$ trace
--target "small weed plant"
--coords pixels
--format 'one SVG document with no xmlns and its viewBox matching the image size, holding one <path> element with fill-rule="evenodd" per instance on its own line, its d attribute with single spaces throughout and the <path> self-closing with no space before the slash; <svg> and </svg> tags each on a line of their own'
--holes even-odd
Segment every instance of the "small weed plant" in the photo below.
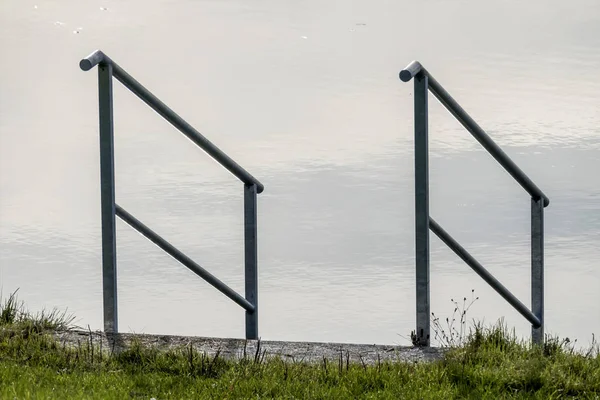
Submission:
<svg viewBox="0 0 600 400">
<path fill-rule="evenodd" d="M 431 326 L 434 333 L 434 338 L 440 346 L 449 348 L 463 346 L 467 337 L 468 332 L 467 321 L 467 313 L 472 306 L 480 298 L 475 296 L 474 289 L 471 289 L 471 298 L 464 297 L 461 304 L 453 298 L 451 301 L 454 307 L 452 315 L 441 320 L 436 314 L 432 312 Z"/>
</svg>

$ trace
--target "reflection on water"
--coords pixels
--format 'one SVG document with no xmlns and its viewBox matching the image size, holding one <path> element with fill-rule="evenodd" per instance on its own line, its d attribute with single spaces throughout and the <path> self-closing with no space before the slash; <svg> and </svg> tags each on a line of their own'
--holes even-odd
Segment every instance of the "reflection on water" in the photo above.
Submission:
<svg viewBox="0 0 600 400">
<path fill-rule="evenodd" d="M 585 341 L 600 330 L 599 274 L 600 192 L 596 172 L 600 167 L 600 81 L 594 76 L 600 65 L 600 2 L 579 0 L 574 5 L 558 2 L 424 2 L 261 2 L 250 4 L 237 1 L 85 2 L 8 2 L 0 3 L 0 46 L 10 63 L 0 63 L 0 287 L 6 292 L 18 288 L 31 308 L 67 307 L 93 329 L 101 327 L 100 242 L 96 77 L 78 70 L 77 60 L 99 47 L 266 184 L 259 205 L 261 334 L 262 338 L 404 343 L 414 323 L 412 86 L 399 82 L 397 72 L 410 61 L 418 58 L 552 199 L 546 214 L 546 312 L 549 331 Z M 115 115 L 118 202 L 235 289 L 243 291 L 242 185 L 116 82 Z M 431 98 L 431 214 L 526 304 L 529 300 L 529 200 L 526 194 L 440 105 Z M 243 335 L 243 311 L 122 223 L 118 224 L 120 325 L 130 331 L 229 336 Z M 502 316 L 522 334 L 528 333 L 527 323 L 432 235 L 432 305 L 438 315 L 452 314 L 451 298 L 468 296 L 473 288 L 481 299 L 471 310 L 471 316 L 493 321 Z M 426 25 L 413 15 L 427 15 Z"/>
</svg>

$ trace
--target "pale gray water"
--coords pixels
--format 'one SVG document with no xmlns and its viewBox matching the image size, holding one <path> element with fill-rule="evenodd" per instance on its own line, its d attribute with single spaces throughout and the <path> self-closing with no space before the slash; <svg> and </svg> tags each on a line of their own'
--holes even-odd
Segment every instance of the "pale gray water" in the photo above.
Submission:
<svg viewBox="0 0 600 400">
<path fill-rule="evenodd" d="M 399 82 L 398 70 L 418 58 L 552 200 L 546 211 L 546 314 L 548 331 L 586 343 L 600 331 L 600 7 L 598 0 L 555 1 L 293 1 L 147 1 L 3 0 L 0 4 L 0 284 L 5 294 L 20 287 L 20 296 L 32 310 L 57 306 L 77 314 L 79 324 L 101 328 L 100 233 L 96 74 L 80 72 L 77 61 L 99 47 L 265 184 L 259 200 L 260 334 L 266 339 L 388 343 L 404 343 L 414 324 L 412 85 Z M 116 82 L 117 199 L 120 204 L 237 290 L 243 290 L 241 184 Z M 529 197 L 441 106 L 431 98 L 431 214 L 511 290 L 529 305 Z M 119 221 L 118 234 L 120 324 L 122 331 L 242 337 L 244 311 Z M 469 314 L 492 323 L 502 317 L 521 334 L 529 334 L 527 322 L 432 235 L 432 310 L 443 317 L 453 312 L 449 299 L 469 296 L 472 288 L 481 297 Z"/>
</svg>

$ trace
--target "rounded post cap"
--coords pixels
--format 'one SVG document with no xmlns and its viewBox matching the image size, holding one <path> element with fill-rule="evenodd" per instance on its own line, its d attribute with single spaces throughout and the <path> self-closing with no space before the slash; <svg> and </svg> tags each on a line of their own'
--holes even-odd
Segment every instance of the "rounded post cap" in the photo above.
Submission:
<svg viewBox="0 0 600 400">
<path fill-rule="evenodd" d="M 413 61 L 399 73 L 400 80 L 404 82 L 408 82 L 421 71 L 423 70 L 423 68 L 421 64 L 417 61 Z"/>
<path fill-rule="evenodd" d="M 79 64 L 80 68 L 84 71 L 89 71 L 95 66 L 104 61 L 111 61 L 101 50 L 97 50 L 80 61 Z"/>
</svg>

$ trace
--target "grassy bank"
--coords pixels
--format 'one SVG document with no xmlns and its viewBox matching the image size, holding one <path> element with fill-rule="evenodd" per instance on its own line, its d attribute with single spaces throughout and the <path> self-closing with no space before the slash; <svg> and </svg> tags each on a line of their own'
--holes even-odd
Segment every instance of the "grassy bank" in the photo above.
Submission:
<svg viewBox="0 0 600 400">
<path fill-rule="evenodd" d="M 442 361 L 427 363 L 377 363 L 373 365 L 347 364 L 343 358 L 337 363 L 328 362 L 316 364 L 296 363 L 273 358 L 250 355 L 244 359 L 231 361 L 199 354 L 189 347 L 163 352 L 136 345 L 117 354 L 87 343 L 75 348 L 64 346 L 49 334 L 52 330 L 68 328 L 72 320 L 65 314 L 56 312 L 32 315 L 24 311 L 12 296 L 0 306 L 0 399 L 57 399 L 66 398 L 89 399 L 206 399 L 307 398 L 313 399 L 336 398 L 429 399 L 532 398 L 546 399 L 561 398 L 600 399 L 600 356 L 598 346 L 594 345 L 587 353 L 576 352 L 565 342 L 550 338 L 544 346 L 532 347 L 518 340 L 501 325 L 487 328 L 475 325 L 461 346 L 450 350 Z"/>
</svg>

